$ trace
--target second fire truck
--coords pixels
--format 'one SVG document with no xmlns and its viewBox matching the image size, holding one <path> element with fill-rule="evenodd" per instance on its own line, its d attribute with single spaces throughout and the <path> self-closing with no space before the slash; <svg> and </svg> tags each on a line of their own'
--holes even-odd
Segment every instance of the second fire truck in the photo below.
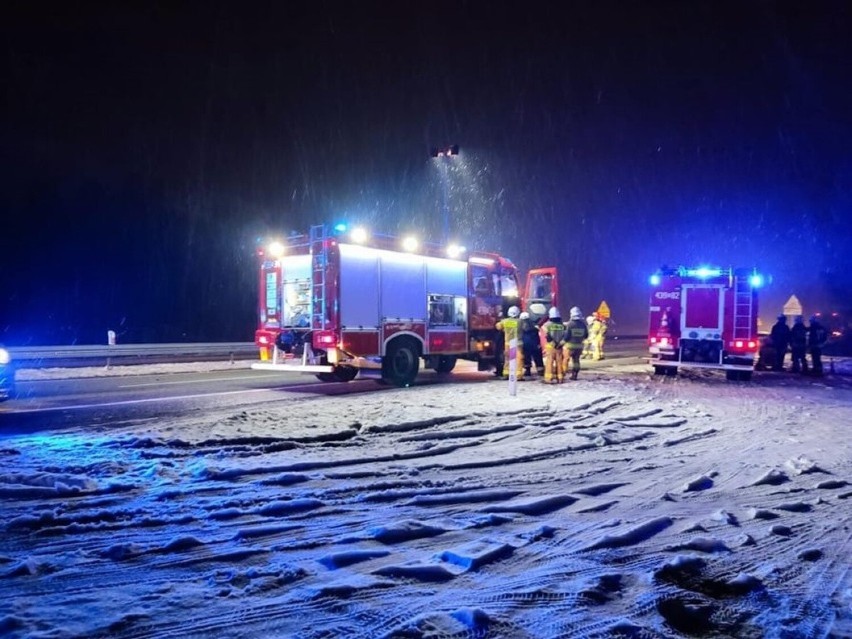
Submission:
<svg viewBox="0 0 852 639">
<path fill-rule="evenodd" d="M 750 380 L 759 348 L 757 324 L 758 314 L 758 290 L 763 284 L 763 277 L 753 269 L 694 267 L 674 267 L 664 267 L 650 277 L 651 286 L 649 340 L 650 362 L 656 374 L 674 375 L 679 368 L 708 368 L 725 370 L 727 378 L 733 380 Z"/>
<path fill-rule="evenodd" d="M 255 337 L 262 361 L 252 365 L 254 369 L 308 372 L 327 382 L 354 380 L 360 369 L 378 369 L 386 382 L 408 387 L 416 377 L 422 359 L 426 368 L 449 373 L 459 359 L 476 361 L 480 370 L 490 370 L 496 363 L 497 322 L 513 304 L 524 307 L 534 320 L 545 316 L 549 307 L 557 304 L 556 268 L 531 269 L 522 295 L 518 270 L 510 260 L 497 254 L 484 252 L 462 253 L 450 247 L 403 245 L 404 239 L 387 236 L 369 236 L 363 231 L 320 225 L 261 251 L 259 325 Z"/>
</svg>

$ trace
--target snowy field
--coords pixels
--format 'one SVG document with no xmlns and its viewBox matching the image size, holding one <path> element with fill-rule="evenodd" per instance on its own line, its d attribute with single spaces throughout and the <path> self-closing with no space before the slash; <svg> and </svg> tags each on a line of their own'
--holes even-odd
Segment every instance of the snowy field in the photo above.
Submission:
<svg viewBox="0 0 852 639">
<path fill-rule="evenodd" d="M 276 402 L 251 411 L 212 412 L 161 422 L 119 423 L 1 439 L 0 635 L 4 637 L 300 637 L 313 639 L 345 637 L 536 637 L 852 637 L 852 437 L 852 376 L 833 375 L 820 380 L 759 373 L 752 383 L 730 383 L 717 373 L 687 373 L 677 378 L 653 377 L 643 364 L 581 372 L 581 380 L 555 387 L 526 381 L 512 398 L 505 382 L 434 385 L 331 398 L 293 392 Z"/>
</svg>

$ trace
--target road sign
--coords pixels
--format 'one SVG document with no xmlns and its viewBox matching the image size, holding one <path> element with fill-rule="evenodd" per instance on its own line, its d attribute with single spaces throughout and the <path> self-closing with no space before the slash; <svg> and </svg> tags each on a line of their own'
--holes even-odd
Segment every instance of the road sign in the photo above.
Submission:
<svg viewBox="0 0 852 639">
<path fill-rule="evenodd" d="M 611 312 L 609 307 L 605 301 L 602 301 L 599 306 L 596 312 L 600 316 L 604 319 L 608 320 L 611 316 Z"/>
<path fill-rule="evenodd" d="M 795 295 L 791 295 L 787 302 L 783 305 L 783 314 L 788 317 L 792 317 L 799 316 L 803 315 L 803 311 L 801 303 Z"/>
</svg>

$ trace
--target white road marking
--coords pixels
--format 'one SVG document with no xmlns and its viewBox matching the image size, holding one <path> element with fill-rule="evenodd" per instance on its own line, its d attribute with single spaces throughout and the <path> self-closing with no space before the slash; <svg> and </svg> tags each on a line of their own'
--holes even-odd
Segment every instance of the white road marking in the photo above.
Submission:
<svg viewBox="0 0 852 639">
<path fill-rule="evenodd" d="M 282 390 L 296 390 L 312 388 L 323 384 L 318 382 L 313 384 L 285 386 L 265 389 L 252 389 L 193 394 L 180 396 L 158 397 L 99 403 L 58 406 L 4 410 L 4 414 L 17 414 L 59 411 L 111 407 L 158 402 L 173 400 L 184 400 L 208 397 L 267 392 Z"/>
</svg>

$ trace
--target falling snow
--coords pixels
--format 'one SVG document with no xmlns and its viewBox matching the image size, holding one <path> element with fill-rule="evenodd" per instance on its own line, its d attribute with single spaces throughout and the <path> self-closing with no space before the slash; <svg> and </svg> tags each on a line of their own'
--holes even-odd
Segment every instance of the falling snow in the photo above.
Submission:
<svg viewBox="0 0 852 639">
<path fill-rule="evenodd" d="M 525 381 L 513 398 L 499 381 L 419 386 L 335 397 L 288 391 L 266 405 L 216 410 L 155 421 L 71 426 L 64 430 L 1 439 L 0 627 L 6 637 L 479 637 L 842 637 L 852 632 L 852 583 L 849 571 L 852 506 L 852 445 L 847 431 L 852 419 L 852 385 L 847 374 L 817 379 L 762 374 L 749 383 L 731 383 L 713 373 L 654 378 L 644 365 L 625 364 L 582 372 L 580 381 L 554 386 Z"/>
</svg>

